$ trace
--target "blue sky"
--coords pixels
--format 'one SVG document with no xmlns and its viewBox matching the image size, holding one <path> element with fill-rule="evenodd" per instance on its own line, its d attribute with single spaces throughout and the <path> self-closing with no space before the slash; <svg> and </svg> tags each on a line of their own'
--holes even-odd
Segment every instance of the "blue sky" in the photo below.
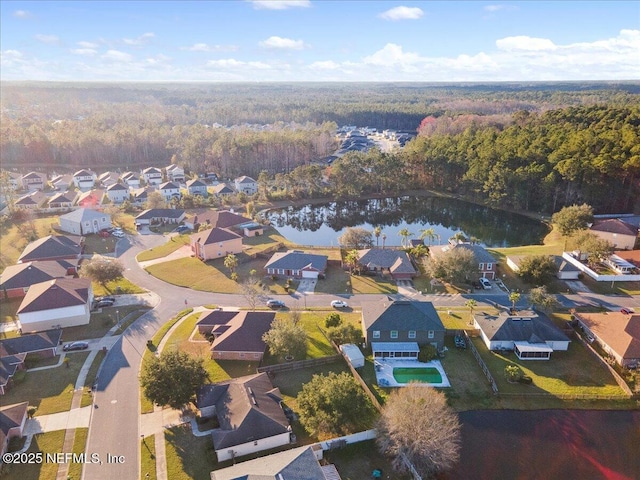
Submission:
<svg viewBox="0 0 640 480">
<path fill-rule="evenodd" d="M 112 1 L 34 2 L 0 1 L 0 79 L 7 80 L 132 81 L 441 81 L 640 80 L 640 2 L 554 1 L 505 2 L 479 1 L 388 1 L 274 0 L 127 2 Z"/>
</svg>

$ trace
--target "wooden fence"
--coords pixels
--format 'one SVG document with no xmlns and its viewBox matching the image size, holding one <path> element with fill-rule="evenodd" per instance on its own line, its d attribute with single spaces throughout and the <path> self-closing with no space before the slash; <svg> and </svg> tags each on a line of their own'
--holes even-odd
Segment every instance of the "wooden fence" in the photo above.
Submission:
<svg viewBox="0 0 640 480">
<path fill-rule="evenodd" d="M 314 359 L 304 360 L 260 367 L 257 368 L 257 373 L 261 373 L 265 372 L 270 373 L 278 373 L 278 372 L 294 370 L 309 367 L 333 363 L 341 359 L 342 355 L 335 355 L 333 356 L 325 357 Z"/>
<path fill-rule="evenodd" d="M 498 395 L 498 390 L 497 385 L 489 369 L 486 364 L 482 359 L 479 353 L 475 347 L 468 334 L 466 331 L 463 331 L 465 338 L 465 340 L 469 346 L 472 353 L 474 357 L 475 357 L 483 372 L 487 378 L 493 391 L 494 395 Z"/>
</svg>

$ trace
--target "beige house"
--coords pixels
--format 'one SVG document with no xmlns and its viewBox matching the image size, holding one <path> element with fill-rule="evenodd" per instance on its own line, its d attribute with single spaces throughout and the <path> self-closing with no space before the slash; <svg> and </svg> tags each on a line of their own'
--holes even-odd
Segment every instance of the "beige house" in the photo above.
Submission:
<svg viewBox="0 0 640 480">
<path fill-rule="evenodd" d="M 596 235 L 600 238 L 608 241 L 613 245 L 616 250 L 633 250 L 638 236 L 638 228 L 633 225 L 618 219 L 604 219 L 600 220 L 596 220 L 590 228 L 590 232 Z"/>
<path fill-rule="evenodd" d="M 581 313 L 575 312 L 574 316 L 583 330 L 599 344 L 605 352 L 612 356 L 619 365 L 626 367 L 636 367 L 640 365 L 640 314 L 626 314 L 619 312 L 597 313 Z"/>
<path fill-rule="evenodd" d="M 204 261 L 223 257 L 229 254 L 236 254 L 242 252 L 242 236 L 223 228 L 217 228 L 217 227 L 191 235 L 191 241 L 190 239 L 191 250 L 195 253 L 196 257 Z"/>
</svg>

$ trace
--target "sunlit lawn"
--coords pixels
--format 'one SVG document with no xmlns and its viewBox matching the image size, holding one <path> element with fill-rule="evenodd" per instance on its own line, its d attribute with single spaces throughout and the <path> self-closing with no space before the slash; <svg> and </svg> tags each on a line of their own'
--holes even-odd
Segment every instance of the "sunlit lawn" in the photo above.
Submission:
<svg viewBox="0 0 640 480">
<path fill-rule="evenodd" d="M 177 235 L 167 238 L 167 242 L 160 246 L 142 252 L 135 258 L 140 262 L 147 261 L 167 256 L 185 245 L 188 245 L 190 241 L 190 237 L 187 233 L 182 235 Z"/>
<path fill-rule="evenodd" d="M 9 479 L 32 480 L 50 480 L 56 478 L 58 467 L 58 463 L 46 462 L 44 461 L 40 463 L 16 463 L 9 465 L 4 463 L 1 477 Z M 64 429 L 35 435 L 27 452 L 32 453 L 42 452 L 44 458 L 47 453 L 54 454 L 63 452 L 63 448 L 65 433 Z"/>
<path fill-rule="evenodd" d="M 63 329 L 63 334 L 62 338 L 65 342 L 70 341 L 90 339 L 103 337 L 117 322 L 118 314 L 120 319 L 124 319 L 129 314 L 133 312 L 138 317 L 149 311 L 149 307 L 138 305 L 129 305 L 117 307 L 103 307 L 99 313 L 98 311 L 91 313 L 90 324 L 66 328 Z"/>
<path fill-rule="evenodd" d="M 16 263 L 22 252 L 28 243 L 51 234 L 57 233 L 51 227 L 52 224 L 58 224 L 58 215 L 53 215 L 33 219 L 34 232 L 33 233 L 27 224 L 22 226 L 22 231 L 15 225 L 8 224 L 2 227 L 2 234 L 0 237 L 0 264 L 5 267 Z"/>
<path fill-rule="evenodd" d="M 75 431 L 74 444 L 73 442 L 72 452 L 78 455 L 79 454 L 84 453 L 88 434 L 88 428 L 76 428 Z M 80 479 L 81 477 L 83 465 L 81 462 L 72 462 L 69 467 L 67 479 L 73 480 Z"/>
<path fill-rule="evenodd" d="M 134 284 L 124 277 L 121 277 L 106 283 L 104 287 L 100 284 L 96 282 L 92 282 L 93 291 L 95 296 L 99 296 L 117 294 L 136 294 L 145 293 L 146 290 Z"/>
<path fill-rule="evenodd" d="M 140 478 L 147 480 L 156 480 L 157 477 L 156 472 L 155 445 L 155 435 L 145 437 L 140 443 L 141 445 L 141 471 Z"/>
<path fill-rule="evenodd" d="M 43 415 L 70 410 L 76 380 L 81 368 L 89 354 L 87 351 L 70 353 L 65 357 L 69 359 L 68 368 L 64 364 L 58 367 L 37 371 L 27 371 L 22 380 L 15 381 L 12 387 L 2 398 L 2 404 L 6 405 L 28 401 L 30 406 L 37 407 L 36 415 Z"/>
<path fill-rule="evenodd" d="M 349 272 L 343 269 L 338 265 L 328 265 L 326 273 L 326 278 L 318 281 L 315 290 L 316 293 L 340 294 L 375 294 L 379 293 L 388 294 L 393 294 L 397 293 L 397 287 L 394 281 L 381 277 L 377 277 L 350 275 Z"/>
</svg>

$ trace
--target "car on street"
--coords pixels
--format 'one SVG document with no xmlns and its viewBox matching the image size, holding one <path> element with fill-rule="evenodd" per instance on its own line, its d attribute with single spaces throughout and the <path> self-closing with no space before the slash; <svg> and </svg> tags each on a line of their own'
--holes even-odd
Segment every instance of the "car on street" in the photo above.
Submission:
<svg viewBox="0 0 640 480">
<path fill-rule="evenodd" d="M 331 302 L 331 306 L 334 308 L 339 308 L 337 309 L 343 308 L 347 308 L 348 306 L 349 305 L 345 302 L 340 300 L 334 300 Z"/>
<path fill-rule="evenodd" d="M 479 281 L 482 286 L 483 289 L 491 289 L 492 287 L 492 286 L 489 280 L 485 278 L 480 278 Z"/>
<path fill-rule="evenodd" d="M 88 342 L 80 341 L 75 341 L 77 342 L 72 342 L 64 345 L 63 347 L 63 351 L 67 351 L 84 350 L 88 348 L 89 346 Z"/>
<path fill-rule="evenodd" d="M 286 306 L 285 303 L 279 300 L 273 299 L 269 299 L 266 303 L 269 308 L 276 309 L 284 308 Z"/>
<path fill-rule="evenodd" d="M 634 313 L 635 313 L 634 309 L 628 307 L 624 307 L 620 309 L 620 313 L 622 313 L 626 315 L 630 315 Z"/>
</svg>

